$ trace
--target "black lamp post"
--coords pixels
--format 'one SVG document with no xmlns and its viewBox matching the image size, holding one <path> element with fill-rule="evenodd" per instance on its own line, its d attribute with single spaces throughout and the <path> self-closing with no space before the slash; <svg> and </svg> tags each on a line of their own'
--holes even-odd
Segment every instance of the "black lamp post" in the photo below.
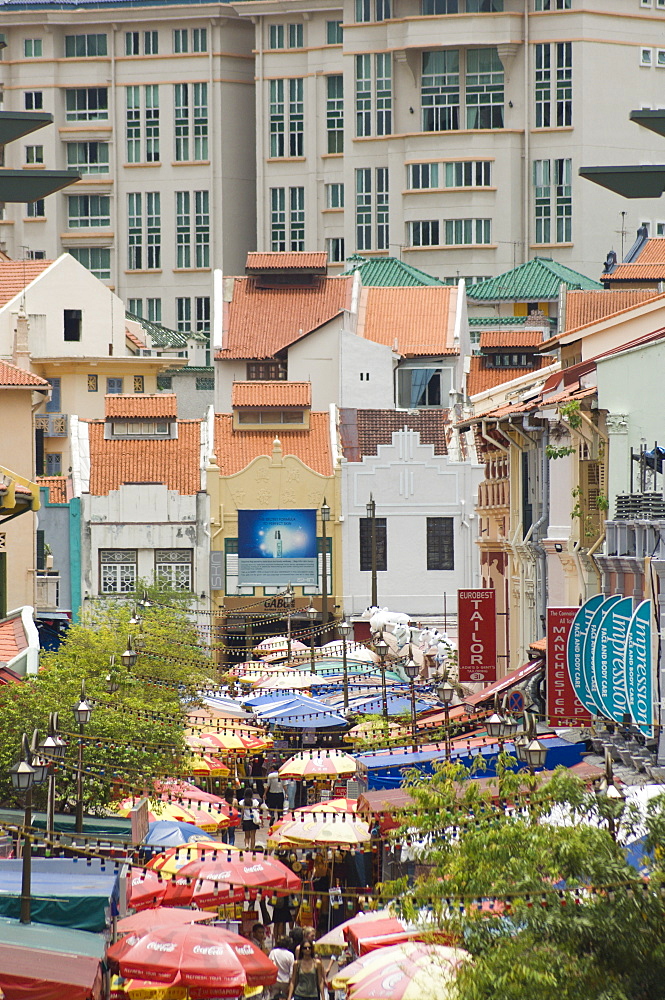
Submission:
<svg viewBox="0 0 665 1000">
<path fill-rule="evenodd" d="M 128 637 L 126 650 L 121 655 L 121 662 L 125 668 L 131 668 L 136 664 L 137 658 L 137 653 L 132 644 L 132 638 L 130 634 Z"/>
<path fill-rule="evenodd" d="M 371 563 L 371 606 L 378 606 L 377 567 L 377 550 L 376 527 L 376 503 L 371 493 L 370 498 L 366 506 L 366 513 L 370 523 Z"/>
<path fill-rule="evenodd" d="M 342 639 L 343 684 L 344 707 L 345 711 L 349 706 L 349 684 L 348 675 L 347 652 L 347 640 L 351 634 L 352 630 L 352 624 L 345 620 L 338 625 L 338 631 Z"/>
<path fill-rule="evenodd" d="M 31 835 L 32 815 L 32 790 L 33 786 L 46 780 L 48 769 L 48 763 L 36 757 L 33 767 L 33 756 L 25 733 L 22 738 L 22 759 L 9 770 L 13 788 L 24 798 L 24 826 L 22 856 L 22 882 L 21 889 L 20 922 L 28 925 L 31 920 L 31 859 L 32 839 Z M 36 731 L 33 737 L 33 743 L 36 747 L 38 737 Z"/>
<path fill-rule="evenodd" d="M 93 709 L 86 699 L 85 688 L 85 682 L 82 681 L 80 702 L 72 709 L 75 719 L 79 726 L 78 762 L 77 767 L 77 792 L 76 811 L 75 832 L 79 834 L 83 833 L 83 743 L 84 727 L 89 723 Z"/>
<path fill-rule="evenodd" d="M 325 496 L 320 511 L 322 526 L 322 590 L 322 613 L 323 635 L 326 635 L 328 623 L 328 563 L 327 540 L 327 524 L 330 519 L 330 506 L 327 504 Z"/>
<path fill-rule="evenodd" d="M 418 676 L 420 669 L 418 664 L 414 661 L 411 654 L 408 659 L 404 664 L 404 670 L 410 682 L 411 716 L 411 726 L 413 746 L 415 751 L 417 745 L 416 705 L 415 690 L 415 681 Z"/>
<path fill-rule="evenodd" d="M 625 795 L 615 786 L 612 759 L 607 749 L 605 755 L 605 773 L 596 789 L 596 794 L 599 801 L 604 800 L 607 812 L 608 829 L 612 839 L 616 841 L 618 832 L 617 827 L 625 807 Z"/>
<path fill-rule="evenodd" d="M 49 714 L 48 734 L 40 745 L 40 749 L 45 758 L 55 764 L 64 758 L 66 751 L 66 742 L 58 735 L 58 713 L 54 712 Z M 55 799 L 55 767 L 51 766 L 48 771 L 47 815 L 46 824 L 47 835 L 53 833 L 54 827 Z"/>
<path fill-rule="evenodd" d="M 386 684 L 386 671 L 385 656 L 389 646 L 381 636 L 374 643 L 374 648 L 380 658 L 381 686 L 382 688 L 382 715 L 386 720 L 388 717 L 387 687 Z"/>
<path fill-rule="evenodd" d="M 445 747 L 447 760 L 450 760 L 451 752 L 451 746 L 449 716 L 450 707 L 455 694 L 455 688 L 449 683 L 447 674 L 445 674 L 441 683 L 437 688 L 437 696 L 444 706 L 445 720 Z"/>
<path fill-rule="evenodd" d="M 314 606 L 310 605 L 306 610 L 311 625 L 310 640 L 310 670 L 311 674 L 316 674 L 315 663 L 315 657 L 314 648 L 315 644 L 314 627 L 314 622 L 317 616 L 317 611 Z"/>
<path fill-rule="evenodd" d="M 283 605 L 286 612 L 287 624 L 287 665 L 291 660 L 292 649 L 291 630 L 291 615 L 295 606 L 295 595 L 290 583 L 283 596 Z"/>
</svg>

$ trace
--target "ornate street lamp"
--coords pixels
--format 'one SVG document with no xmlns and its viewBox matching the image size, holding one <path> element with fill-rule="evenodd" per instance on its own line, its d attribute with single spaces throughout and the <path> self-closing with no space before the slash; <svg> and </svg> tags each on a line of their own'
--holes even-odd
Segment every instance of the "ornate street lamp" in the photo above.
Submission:
<svg viewBox="0 0 665 1000">
<path fill-rule="evenodd" d="M 349 686 L 348 675 L 347 652 L 347 641 L 352 632 L 352 624 L 345 620 L 338 625 L 338 631 L 342 639 L 343 680 L 344 709 L 347 710 L 349 706 Z"/>
<path fill-rule="evenodd" d="M 306 613 L 309 619 L 311 625 L 310 640 L 310 670 L 311 674 L 316 674 L 315 663 L 315 657 L 314 648 L 315 644 L 314 627 L 314 622 L 318 614 L 316 608 L 311 605 L 306 609 Z"/>
<path fill-rule="evenodd" d="M 75 720 L 79 726 L 78 760 L 77 769 L 77 790 L 76 813 L 75 832 L 81 834 L 83 830 L 83 743 L 84 727 L 89 723 L 92 713 L 92 708 L 86 699 L 85 688 L 85 682 L 82 680 L 80 701 L 73 709 Z"/>
<path fill-rule="evenodd" d="M 389 646 L 381 636 L 374 643 L 374 648 L 380 658 L 381 686 L 382 686 L 382 713 L 384 718 L 388 718 L 387 688 L 386 683 L 386 670 L 385 657 Z"/>
<path fill-rule="evenodd" d="M 322 586 L 321 590 L 322 596 L 322 613 L 323 635 L 326 634 L 328 623 L 328 559 L 327 536 L 327 524 L 330 519 L 330 507 L 327 503 L 324 497 L 320 512 L 322 527 Z"/>
<path fill-rule="evenodd" d="M 132 644 L 132 638 L 130 634 L 128 637 L 126 650 L 121 655 L 121 661 L 124 667 L 131 668 L 136 664 L 137 658 L 137 654 Z"/>
<path fill-rule="evenodd" d="M 22 759 L 10 769 L 10 775 L 12 786 L 20 796 L 24 797 L 24 823 L 22 857 L 22 878 L 20 912 L 20 923 L 29 924 L 31 920 L 31 858 L 32 838 L 30 833 L 32 821 L 32 789 L 35 783 L 35 770 L 31 764 L 31 755 L 26 734 L 22 738 Z"/>
<path fill-rule="evenodd" d="M 415 695 L 415 682 L 420 672 L 420 668 L 411 655 L 408 659 L 403 666 L 404 670 L 410 682 L 411 714 L 411 727 L 414 752 L 417 748 L 416 702 Z"/>
<path fill-rule="evenodd" d="M 287 665 L 291 660 L 292 650 L 291 627 L 291 616 L 295 606 L 295 594 L 290 582 L 282 597 L 283 606 L 286 612 L 287 622 Z"/>
<path fill-rule="evenodd" d="M 437 686 L 437 696 L 444 706 L 445 720 L 445 740 L 446 758 L 450 761 L 451 751 L 451 746 L 449 716 L 450 707 L 455 694 L 455 689 L 449 682 L 446 673 L 441 684 Z"/>
<path fill-rule="evenodd" d="M 49 714 L 48 734 L 39 746 L 42 753 L 47 759 L 55 764 L 64 759 L 66 752 L 66 742 L 58 735 L 58 712 L 53 712 Z M 46 814 L 46 828 L 47 834 L 52 834 L 54 829 L 55 795 L 55 767 L 50 767 L 48 773 L 47 807 Z"/>
<path fill-rule="evenodd" d="M 377 549 L 376 526 L 376 503 L 371 492 L 370 497 L 366 505 L 366 513 L 370 523 L 371 564 L 371 606 L 378 606 L 377 566 Z"/>
</svg>

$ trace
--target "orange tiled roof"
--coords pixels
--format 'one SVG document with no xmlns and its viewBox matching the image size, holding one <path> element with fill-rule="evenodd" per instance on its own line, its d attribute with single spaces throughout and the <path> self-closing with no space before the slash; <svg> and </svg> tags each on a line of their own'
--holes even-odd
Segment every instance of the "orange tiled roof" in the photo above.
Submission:
<svg viewBox="0 0 665 1000">
<path fill-rule="evenodd" d="M 122 394 L 110 394 L 105 397 L 105 413 L 107 419 L 115 418 L 122 419 L 177 419 L 177 398 L 175 394 L 160 393 L 151 395 L 139 394 L 128 395 Z"/>
<path fill-rule="evenodd" d="M 651 289 L 616 289 L 599 291 L 568 291 L 566 298 L 566 313 L 565 332 L 593 323 L 619 312 L 635 307 L 652 298 L 665 297 L 657 294 Z"/>
<path fill-rule="evenodd" d="M 536 347 L 543 342 L 542 328 L 522 328 L 513 330 L 490 330 L 481 332 L 480 339 L 480 349 L 503 348 Z"/>
<path fill-rule="evenodd" d="M 178 437 L 174 439 L 121 440 L 117 439 L 104 440 L 104 421 L 89 421 L 90 463 L 90 484 L 89 491 L 91 495 L 106 495 L 124 484 L 137 483 L 161 483 L 183 495 L 193 495 L 201 489 L 200 462 L 200 436 L 201 420 L 179 420 L 178 425 Z"/>
<path fill-rule="evenodd" d="M 40 487 L 48 487 L 49 493 L 49 503 L 67 503 L 67 479 L 62 476 L 39 476 L 35 478 L 37 483 Z"/>
<path fill-rule="evenodd" d="M 636 258 L 636 262 L 642 264 L 653 264 L 657 263 L 665 266 L 665 237 L 652 237 L 650 236 L 644 244 Z M 618 265 L 619 269 L 624 266 L 621 262 Z"/>
<path fill-rule="evenodd" d="M 307 408 L 311 407 L 311 382 L 270 381 L 246 381 L 233 383 L 231 404 L 233 408 L 244 407 L 296 407 Z"/>
<path fill-rule="evenodd" d="M 234 278 L 233 299 L 229 302 L 223 349 L 215 355 L 222 359 L 263 359 L 272 357 L 307 333 L 333 318 L 350 305 L 353 278 L 321 278 L 310 288 L 258 288 L 254 278 Z"/>
<path fill-rule="evenodd" d="M 278 431 L 273 430 L 239 431 L 233 429 L 233 419 L 231 414 L 215 414 L 215 451 L 221 475 L 232 475 L 247 467 L 252 460 L 263 455 L 272 456 L 274 437 L 280 437 L 283 455 L 294 455 L 315 472 L 331 477 L 334 472 L 331 446 L 329 417 L 327 413 L 311 412 L 309 429 L 287 430 L 288 425 Z"/>
<path fill-rule="evenodd" d="M 603 280 L 612 282 L 617 281 L 655 281 L 665 280 L 665 260 L 661 263 L 653 262 L 645 262 L 643 263 L 638 261 L 624 264 L 619 264 L 615 270 L 609 274 L 603 275 Z"/>
<path fill-rule="evenodd" d="M 326 251 L 320 252 L 256 252 L 248 253 L 246 261 L 246 269 L 261 270 L 308 269 L 327 269 L 327 256 Z"/>
<path fill-rule="evenodd" d="M 32 260 L 10 261 L 0 260 L 0 307 L 6 304 L 22 291 L 34 280 L 42 274 L 54 262 L 45 260 Z"/>
<path fill-rule="evenodd" d="M 459 350 L 454 344 L 454 327 L 457 290 L 447 286 L 423 286 L 389 287 L 371 286 L 362 289 L 358 333 L 368 339 L 395 349 L 402 356 L 433 356 L 458 354 Z"/>
<path fill-rule="evenodd" d="M 15 388 L 24 387 L 34 389 L 40 389 L 44 390 L 48 389 L 49 385 L 48 381 L 33 373 L 4 361 L 0 361 L 0 388 L 8 387 Z"/>
<path fill-rule="evenodd" d="M 20 615 L 21 614 L 17 614 L 0 622 L 0 663 L 7 663 L 28 647 L 28 642 Z"/>
<path fill-rule="evenodd" d="M 145 349 L 146 345 L 136 334 L 127 328 L 126 327 L 125 333 L 126 339 L 130 341 L 133 345 L 139 349 Z"/>
<path fill-rule="evenodd" d="M 547 356 L 535 356 L 533 366 L 509 367 L 485 367 L 483 357 L 474 354 L 470 360 L 470 369 L 467 375 L 467 395 L 472 396 L 495 387 L 527 373 L 549 365 L 554 359 Z"/>
</svg>

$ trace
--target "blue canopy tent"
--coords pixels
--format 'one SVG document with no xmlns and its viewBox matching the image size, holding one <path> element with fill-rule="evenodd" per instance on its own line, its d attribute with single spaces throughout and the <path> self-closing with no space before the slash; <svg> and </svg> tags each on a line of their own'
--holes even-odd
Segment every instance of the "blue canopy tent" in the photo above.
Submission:
<svg viewBox="0 0 665 1000">
<path fill-rule="evenodd" d="M 271 703 L 264 703 L 255 707 L 256 714 L 261 720 L 277 724 L 285 728 L 306 729 L 333 728 L 347 725 L 347 721 L 343 716 L 336 713 L 327 705 L 321 701 L 302 695 L 295 695 L 285 699 L 281 697 L 271 699 Z"/>
<path fill-rule="evenodd" d="M 31 882 L 31 917 L 34 922 L 87 931 L 100 932 L 107 926 L 109 913 L 117 912 L 119 893 L 119 878 L 113 861 L 89 859 L 75 859 L 33 858 Z M 18 918 L 20 914 L 22 859 L 0 860 L 0 916 Z"/>
<path fill-rule="evenodd" d="M 381 714 L 383 706 L 382 695 L 374 697 L 366 697 L 350 698 L 349 705 L 350 712 L 357 714 Z M 411 698 L 388 692 L 387 699 L 388 716 L 405 715 L 411 715 Z M 416 712 L 421 713 L 432 708 L 432 703 L 416 700 Z M 330 703 L 334 708 L 334 701 Z"/>
</svg>

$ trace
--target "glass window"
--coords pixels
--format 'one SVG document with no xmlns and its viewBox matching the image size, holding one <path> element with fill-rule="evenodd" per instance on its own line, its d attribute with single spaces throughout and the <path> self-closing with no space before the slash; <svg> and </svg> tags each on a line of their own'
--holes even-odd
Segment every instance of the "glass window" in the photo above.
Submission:
<svg viewBox="0 0 665 1000">
<path fill-rule="evenodd" d="M 270 193 L 271 219 L 271 251 L 286 251 L 286 229 L 285 188 L 271 188 Z"/>
<path fill-rule="evenodd" d="M 68 252 L 100 280 L 111 280 L 111 249 L 102 247 L 98 248 L 92 247 L 79 247 L 75 248 L 70 248 Z"/>
<path fill-rule="evenodd" d="M 270 158 L 276 158 L 285 157 L 285 116 L 284 93 L 284 79 L 270 80 L 269 126 L 270 130 Z"/>
<path fill-rule="evenodd" d="M 140 35 L 138 31 L 125 32 L 125 54 L 129 56 L 140 55 L 139 43 Z"/>
<path fill-rule="evenodd" d="M 491 243 L 491 219 L 455 219 L 445 221 L 445 245 L 478 245 Z"/>
<path fill-rule="evenodd" d="M 49 413 L 57 413 L 61 412 L 61 377 L 49 377 L 49 381 L 51 389 L 49 397 L 46 403 L 45 410 Z"/>
<path fill-rule="evenodd" d="M 375 56 L 375 82 L 376 104 L 376 135 L 390 135 L 392 131 L 392 57 L 390 53 L 380 53 Z"/>
<path fill-rule="evenodd" d="M 442 367 L 400 367 L 397 373 L 398 407 L 407 409 L 420 408 L 437 408 L 448 405 L 447 391 L 450 386 L 445 385 L 446 395 L 442 402 Z"/>
<path fill-rule="evenodd" d="M 154 55 L 158 54 L 158 31 L 154 30 L 144 32 L 144 55 Z"/>
<path fill-rule="evenodd" d="M 302 23 L 288 24 L 288 48 L 302 48 L 304 44 L 304 27 Z"/>
<path fill-rule="evenodd" d="M 196 53 L 204 53 L 208 51 L 207 28 L 204 27 L 200 28 L 194 28 L 192 31 L 192 51 Z"/>
<path fill-rule="evenodd" d="M 174 53 L 179 54 L 187 53 L 189 51 L 188 40 L 188 29 L 175 29 L 173 32 L 173 49 Z"/>
<path fill-rule="evenodd" d="M 193 83 L 193 112 L 194 158 L 195 162 L 207 161 L 208 157 L 208 82 Z"/>
<path fill-rule="evenodd" d="M 455 130 L 459 128 L 460 86 L 459 63 L 459 51 L 455 49 L 426 52 L 422 54 L 421 104 L 422 110 L 422 131 L 440 131 Z"/>
<path fill-rule="evenodd" d="M 139 298 L 129 298 L 128 300 L 127 311 L 134 316 L 143 317 L 143 299 Z"/>
<path fill-rule="evenodd" d="M 51 452 L 45 454 L 46 466 L 46 476 L 61 475 L 62 473 L 62 453 L 49 453 Z"/>
<path fill-rule="evenodd" d="M 371 0 L 355 0 L 355 22 L 367 22 L 371 21 Z"/>
<path fill-rule="evenodd" d="M 128 270 L 139 270 L 143 268 L 143 230 L 142 207 L 142 194 L 138 192 L 128 193 Z"/>
<path fill-rule="evenodd" d="M 34 111 L 43 110 L 43 95 L 41 91 L 26 91 L 24 94 L 24 108 L 28 111 Z"/>
<path fill-rule="evenodd" d="M 99 550 L 100 568 L 100 593 L 128 593 L 133 592 L 136 586 L 137 574 L 137 550 L 105 549 L 107 550 Z"/>
<path fill-rule="evenodd" d="M 271 24 L 269 27 L 269 48 L 273 50 L 284 49 L 284 24 Z"/>
<path fill-rule="evenodd" d="M 65 57 L 70 58 L 94 57 L 107 55 L 107 34 L 85 34 L 83 35 L 69 35 L 65 36 Z"/>
<path fill-rule="evenodd" d="M 38 199 L 32 202 L 26 204 L 26 216 L 29 218 L 45 218 L 45 203 L 44 199 Z"/>
<path fill-rule="evenodd" d="M 110 377 L 106 379 L 106 394 L 123 394 L 123 379 L 118 377 Z"/>
<path fill-rule="evenodd" d="M 32 38 L 28 39 L 24 39 L 24 58 L 40 58 L 43 54 L 43 46 L 41 38 Z"/>
<path fill-rule="evenodd" d="M 195 236 L 196 268 L 208 268 L 210 264 L 210 224 L 209 201 L 209 191 L 195 191 Z"/>
<path fill-rule="evenodd" d="M 159 162 L 160 157 L 159 140 L 159 85 L 148 85 L 144 87 L 145 110 L 145 150 L 146 162 Z"/>
<path fill-rule="evenodd" d="M 410 241 L 410 246 L 436 246 L 440 245 L 440 228 L 438 220 L 417 220 L 409 223 Z"/>
<path fill-rule="evenodd" d="M 76 195 L 68 197 L 68 228 L 102 228 L 110 226 L 110 195 Z"/>
<path fill-rule="evenodd" d="M 345 242 L 343 237 L 326 238 L 326 247 L 328 259 L 330 263 L 340 264 L 344 262 L 345 258 Z"/>
<path fill-rule="evenodd" d="M 370 168 L 358 168 L 356 172 L 356 249 L 361 250 L 367 250 L 372 248 L 372 173 Z"/>
<path fill-rule="evenodd" d="M 533 179 L 535 194 L 535 244 L 549 244 L 551 240 L 551 196 L 550 159 L 534 161 L 534 172 Z"/>
<path fill-rule="evenodd" d="M 459 4 L 458 0 L 422 0 L 421 9 L 424 16 L 440 15 L 445 14 L 455 14 L 459 12 Z"/>
<path fill-rule="evenodd" d="M 162 550 L 158 549 L 155 552 L 155 581 L 165 589 L 180 591 L 192 591 L 192 572 L 193 552 L 189 549 Z"/>
<path fill-rule="evenodd" d="M 356 135 L 360 137 L 370 136 L 372 124 L 372 91 L 371 68 L 371 54 L 361 54 L 355 56 L 355 92 L 356 128 Z"/>
<path fill-rule="evenodd" d="M 491 185 L 491 161 L 469 161 L 450 162 L 445 164 L 445 187 L 479 187 Z"/>
<path fill-rule="evenodd" d="M 341 183 L 325 184 L 326 196 L 326 207 L 330 209 L 339 209 L 344 207 L 344 184 Z"/>
<path fill-rule="evenodd" d="M 454 519 L 450 517 L 427 517 L 426 522 L 427 554 L 427 570 L 454 570 Z"/>
<path fill-rule="evenodd" d="M 553 160 L 556 207 L 556 243 L 572 242 L 572 160 L 567 158 Z"/>
<path fill-rule="evenodd" d="M 422 189 L 439 188 L 439 164 L 435 163 L 421 163 L 419 164 L 410 164 L 407 169 L 407 184 L 409 189 L 417 190 Z"/>
<path fill-rule="evenodd" d="M 387 571 L 387 520 L 383 517 L 376 517 L 372 518 L 360 517 L 359 525 L 360 572 L 372 572 L 372 523 L 374 523 L 374 529 L 376 553 L 376 571 Z"/>
<path fill-rule="evenodd" d="M 376 231 L 377 235 L 376 246 L 376 250 L 387 250 L 389 247 L 389 177 L 388 168 L 376 168 Z"/>
<path fill-rule="evenodd" d="M 326 38 L 328 44 L 342 44 L 343 40 L 343 34 L 342 21 L 326 21 Z"/>
<path fill-rule="evenodd" d="M 304 187 L 293 187 L 289 189 L 290 197 L 290 250 L 295 251 L 304 251 L 305 247 L 305 191 Z"/>
<path fill-rule="evenodd" d="M 141 163 L 141 120 L 140 97 L 140 86 L 126 86 L 126 154 L 128 163 Z"/>
<path fill-rule="evenodd" d="M 565 10 L 571 9 L 571 0 L 535 0 L 534 9 L 537 11 L 542 11 Z"/>
<path fill-rule="evenodd" d="M 176 304 L 177 329 L 181 332 L 186 333 L 191 333 L 192 327 L 191 304 L 191 299 L 187 297 L 176 297 Z"/>
<path fill-rule="evenodd" d="M 326 126 L 327 130 L 327 153 L 342 153 L 344 148 L 344 112 L 343 89 L 343 75 L 327 76 Z"/>
<path fill-rule="evenodd" d="M 190 192 L 176 192 L 176 268 L 185 269 L 191 267 L 191 223 Z"/>
<path fill-rule="evenodd" d="M 289 86 L 289 157 L 302 157 L 304 153 L 304 90 L 302 77 L 288 80 Z"/>
<path fill-rule="evenodd" d="M 71 121 L 103 120 L 108 119 L 108 88 L 80 88 L 78 89 L 66 90 L 66 120 Z"/>
<path fill-rule="evenodd" d="M 504 82 L 504 73 L 503 66 L 499 58 L 497 49 L 488 47 L 481 49 L 468 49 L 466 56 L 466 108 L 468 129 L 503 128 Z"/>
<path fill-rule="evenodd" d="M 174 110 L 175 132 L 175 160 L 179 162 L 189 162 L 189 144 L 190 132 L 189 109 L 189 95 L 188 84 L 180 83 L 174 85 Z"/>
<path fill-rule="evenodd" d="M 67 143 L 67 158 L 68 166 L 84 174 L 109 173 L 109 144 L 105 142 L 81 142 Z"/>
<path fill-rule="evenodd" d="M 391 18 L 391 0 L 375 0 L 376 21 L 382 21 Z"/>
</svg>

